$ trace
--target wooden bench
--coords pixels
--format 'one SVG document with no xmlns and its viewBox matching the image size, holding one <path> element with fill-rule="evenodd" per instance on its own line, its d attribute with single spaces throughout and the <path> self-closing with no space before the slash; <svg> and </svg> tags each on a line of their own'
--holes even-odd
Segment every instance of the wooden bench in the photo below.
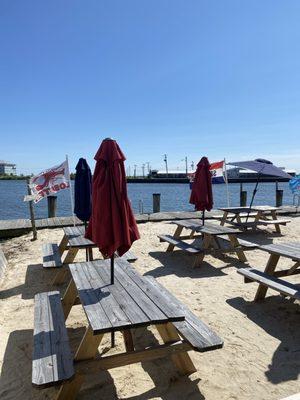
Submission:
<svg viewBox="0 0 300 400">
<path fill-rule="evenodd" d="M 245 277 L 245 279 L 257 282 L 262 285 L 266 287 L 270 288 L 284 295 L 300 300 L 300 291 L 299 286 L 295 285 L 283 280 L 267 274 L 258 270 L 251 268 L 244 268 L 237 271 L 237 272 Z"/>
<path fill-rule="evenodd" d="M 60 384 L 71 379 L 75 373 L 73 365 L 73 357 L 71 352 L 65 323 L 63 310 L 59 291 L 40 293 L 35 296 L 34 317 L 33 359 L 32 372 L 32 384 L 40 388 Z"/>
<path fill-rule="evenodd" d="M 183 241 L 184 240 L 177 239 L 170 235 L 160 235 L 158 236 L 161 242 L 168 242 L 171 246 L 180 248 L 180 249 L 185 251 L 193 255 L 201 253 L 203 253 L 203 250 L 197 248 Z"/>
<path fill-rule="evenodd" d="M 240 227 L 245 228 L 250 227 L 255 228 L 260 225 L 266 226 L 271 225 L 285 225 L 292 221 L 289 219 L 280 219 L 272 220 L 258 219 L 260 220 L 245 222 L 241 222 L 243 223 L 233 221 L 232 224 L 237 226 Z"/>
<path fill-rule="evenodd" d="M 244 251 L 249 250 L 251 250 L 259 248 L 259 245 L 256 243 L 251 242 L 243 239 L 237 238 L 237 240 L 241 248 L 243 248 Z M 224 243 L 230 243 L 230 239 L 226 236 L 222 235 L 218 236 L 217 235 L 217 239 L 222 241 Z"/>
<path fill-rule="evenodd" d="M 5 272 L 6 266 L 7 268 L 7 260 L 1 248 L 0 249 L 0 282 L 3 277 Z"/>
<path fill-rule="evenodd" d="M 48 243 L 47 244 L 43 244 L 42 248 L 43 260 L 43 267 L 46 268 L 53 268 L 62 267 L 63 265 L 59 248 L 58 244 Z"/>
<path fill-rule="evenodd" d="M 172 322 L 178 332 L 190 345 L 194 351 L 200 352 L 204 352 L 224 347 L 223 346 L 223 342 L 217 334 L 213 331 L 194 314 L 190 311 L 188 307 L 186 306 L 168 291 L 165 287 L 161 285 L 152 277 L 147 276 L 145 279 L 149 280 L 151 282 L 152 286 L 158 289 L 159 293 L 165 297 L 168 301 L 185 315 L 185 321 Z"/>
</svg>

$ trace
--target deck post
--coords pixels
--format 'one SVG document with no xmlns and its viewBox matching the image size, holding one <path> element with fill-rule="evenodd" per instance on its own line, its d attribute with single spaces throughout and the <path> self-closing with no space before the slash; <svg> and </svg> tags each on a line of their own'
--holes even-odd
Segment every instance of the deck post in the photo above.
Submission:
<svg viewBox="0 0 300 400">
<path fill-rule="evenodd" d="M 52 218 L 56 216 L 57 202 L 57 196 L 49 196 L 47 197 L 48 207 L 48 218 Z"/>
<path fill-rule="evenodd" d="M 243 185 L 241 182 L 240 187 L 240 205 L 241 207 L 245 207 L 247 203 L 247 191 L 243 191 Z"/>
<path fill-rule="evenodd" d="M 283 196 L 283 190 L 278 189 L 278 183 L 276 180 L 276 207 L 280 207 L 282 206 Z"/>
<path fill-rule="evenodd" d="M 153 193 L 153 213 L 161 212 L 160 211 L 160 202 L 161 194 L 159 193 Z"/>
</svg>

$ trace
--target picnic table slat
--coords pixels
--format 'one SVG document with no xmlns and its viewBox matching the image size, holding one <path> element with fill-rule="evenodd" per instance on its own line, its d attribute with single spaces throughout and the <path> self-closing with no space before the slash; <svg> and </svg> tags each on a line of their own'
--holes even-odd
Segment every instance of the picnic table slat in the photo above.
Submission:
<svg viewBox="0 0 300 400">
<path fill-rule="evenodd" d="M 239 230 L 229 227 L 218 225 L 220 224 L 215 224 L 206 222 L 205 225 L 202 225 L 202 221 L 198 220 L 183 220 L 179 221 L 174 221 L 173 223 L 179 226 L 185 227 L 185 228 L 193 230 L 200 233 L 212 235 L 233 234 L 239 234 L 243 232 Z"/>
<path fill-rule="evenodd" d="M 45 268 L 51 268 L 60 267 L 62 266 L 62 262 L 61 257 L 59 252 L 59 248 L 57 244 L 50 243 L 46 243 L 42 246 L 43 266 Z"/>
</svg>

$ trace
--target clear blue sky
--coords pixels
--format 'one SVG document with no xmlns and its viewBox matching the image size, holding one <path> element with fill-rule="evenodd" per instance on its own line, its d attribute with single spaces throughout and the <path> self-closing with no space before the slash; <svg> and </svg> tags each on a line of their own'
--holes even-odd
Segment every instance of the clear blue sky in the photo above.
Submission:
<svg viewBox="0 0 300 400">
<path fill-rule="evenodd" d="M 47 0 L 0 0 L 0 159 L 16 162 L 19 172 L 37 172 L 58 163 L 69 153 L 72 170 L 80 156 L 84 156 L 94 167 L 93 157 L 102 139 L 108 136 L 116 138 L 127 157 L 127 166 L 140 165 L 148 161 L 156 168 L 163 167 L 163 153 L 168 154 L 170 168 L 183 167 L 182 159 L 187 155 L 190 161 L 198 161 L 202 155 L 207 155 L 211 162 L 225 157 L 229 161 L 258 157 L 269 158 L 275 163 L 300 170 L 300 0 L 293 0 L 179 0 Z"/>
</svg>

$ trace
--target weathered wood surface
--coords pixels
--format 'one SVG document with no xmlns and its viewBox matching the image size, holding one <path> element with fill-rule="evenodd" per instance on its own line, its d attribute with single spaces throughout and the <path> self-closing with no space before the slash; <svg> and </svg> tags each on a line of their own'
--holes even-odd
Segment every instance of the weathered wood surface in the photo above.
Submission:
<svg viewBox="0 0 300 400">
<path fill-rule="evenodd" d="M 259 245 L 256 243 L 248 241 L 243 239 L 237 238 L 237 240 L 240 246 L 245 250 L 251 250 L 259 248 Z M 226 242 L 230 242 L 230 240 L 228 237 L 221 235 L 222 236 L 218 236 L 219 240 L 221 239 L 222 240 Z"/>
<path fill-rule="evenodd" d="M 200 249 L 195 247 L 192 245 L 174 237 L 170 235 L 160 235 L 158 236 L 162 242 L 166 242 L 171 244 L 191 254 L 198 254 L 202 252 L 203 250 Z"/>
<path fill-rule="evenodd" d="M 272 254 L 276 254 L 296 261 L 300 261 L 300 243 L 298 242 L 291 242 L 287 243 L 276 243 L 264 245 L 259 246 L 259 249 L 268 252 Z"/>
<path fill-rule="evenodd" d="M 181 302 L 174 296 L 163 286 L 158 283 L 153 277 L 147 277 L 146 279 L 151 282 L 154 287 L 165 296 L 171 300 L 175 307 L 177 307 L 185 316 L 185 320 L 173 323 L 180 335 L 186 339 L 190 343 L 194 350 L 201 352 L 212 350 L 223 346 L 223 340 L 209 327 L 204 323 L 194 314 L 190 311 L 188 307 Z"/>
<path fill-rule="evenodd" d="M 53 243 L 46 243 L 48 244 L 43 244 L 42 248 L 43 266 L 45 268 L 50 268 L 61 267 L 62 265 L 61 255 L 60 254 L 58 245 Z"/>
<path fill-rule="evenodd" d="M 32 381 L 33 385 L 40 386 L 48 386 L 62 383 L 64 381 L 68 380 L 74 376 L 73 357 L 70 348 L 65 324 L 63 311 L 60 298 L 60 293 L 56 291 L 54 292 L 42 293 L 35 295 L 34 320 L 34 331 Z"/>
<path fill-rule="evenodd" d="M 212 235 L 235 234 L 239 234 L 243 233 L 242 231 L 229 227 L 222 226 L 218 224 L 209 222 L 205 222 L 205 225 L 202 225 L 202 221 L 200 220 L 193 219 L 189 220 L 180 220 L 172 223 L 185 228 L 190 229 L 199 233 L 207 234 Z"/>
<path fill-rule="evenodd" d="M 7 260 L 5 256 L 3 251 L 2 250 L 0 246 L 0 282 L 4 275 L 7 265 Z"/>
<path fill-rule="evenodd" d="M 283 294 L 294 298 L 300 300 L 300 291 L 299 286 L 295 285 L 291 283 L 267 274 L 258 270 L 251 268 L 242 268 L 244 269 L 237 270 L 237 272 L 247 278 L 257 282 L 265 286 Z"/>
<path fill-rule="evenodd" d="M 173 308 L 166 298 L 159 293 L 146 282 L 144 285 L 137 285 L 136 281 L 131 277 L 127 270 L 132 270 L 131 264 L 121 258 L 115 259 L 115 284 L 110 286 L 110 260 L 98 260 L 93 262 L 70 264 L 69 266 L 72 277 L 78 290 L 78 294 L 83 307 L 94 334 L 109 332 L 147 325 L 183 320 L 185 316 L 177 310 Z M 140 281 L 145 280 L 140 275 Z"/>
</svg>

